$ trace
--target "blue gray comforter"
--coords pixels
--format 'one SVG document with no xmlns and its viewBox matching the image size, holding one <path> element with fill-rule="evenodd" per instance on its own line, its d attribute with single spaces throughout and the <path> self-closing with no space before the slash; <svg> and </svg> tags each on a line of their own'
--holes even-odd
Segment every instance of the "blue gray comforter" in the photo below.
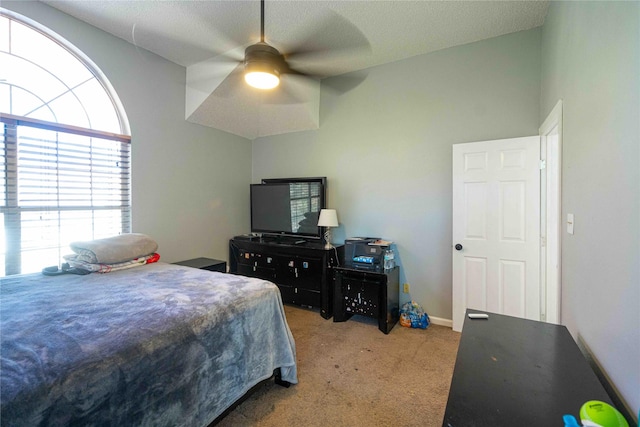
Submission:
<svg viewBox="0 0 640 427">
<path fill-rule="evenodd" d="M 103 425 L 120 426 L 206 426 L 254 385 L 272 375 L 274 369 L 281 367 L 283 380 L 297 384 L 295 345 L 284 315 L 280 294 L 276 286 L 266 281 L 161 263 L 106 274 L 43 276 L 39 274 L 2 278 L 0 288 L 0 419 L 3 426 Z"/>
</svg>

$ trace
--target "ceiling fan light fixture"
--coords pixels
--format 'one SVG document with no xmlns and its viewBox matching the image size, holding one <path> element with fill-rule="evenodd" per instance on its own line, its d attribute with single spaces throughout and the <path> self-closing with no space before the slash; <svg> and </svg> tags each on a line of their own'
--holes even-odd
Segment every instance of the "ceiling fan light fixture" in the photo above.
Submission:
<svg viewBox="0 0 640 427">
<path fill-rule="evenodd" d="M 246 83 L 255 88 L 260 89 L 272 89 L 279 85 L 280 78 L 279 77 L 279 72 L 277 68 L 268 63 L 253 62 L 245 65 L 245 75 L 244 75 Z"/>
<path fill-rule="evenodd" d="M 251 86 L 260 89 L 271 89 L 279 85 L 282 57 L 279 52 L 271 46 L 263 42 L 259 42 L 246 48 L 244 65 L 245 73 L 245 81 Z"/>
</svg>

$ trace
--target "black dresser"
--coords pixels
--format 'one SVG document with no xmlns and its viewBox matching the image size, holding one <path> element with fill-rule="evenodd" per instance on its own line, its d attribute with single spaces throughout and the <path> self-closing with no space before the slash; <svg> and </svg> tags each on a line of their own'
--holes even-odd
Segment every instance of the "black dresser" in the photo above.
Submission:
<svg viewBox="0 0 640 427">
<path fill-rule="evenodd" d="M 229 273 L 261 278 L 274 282 L 279 288 L 284 302 L 299 305 L 319 308 L 321 316 L 326 319 L 330 318 L 333 314 L 333 270 L 338 264 L 338 260 L 342 258 L 344 246 L 340 245 L 327 250 L 322 242 L 310 241 L 301 244 L 285 241 L 257 239 L 253 240 L 238 238 L 229 240 Z"/>
</svg>

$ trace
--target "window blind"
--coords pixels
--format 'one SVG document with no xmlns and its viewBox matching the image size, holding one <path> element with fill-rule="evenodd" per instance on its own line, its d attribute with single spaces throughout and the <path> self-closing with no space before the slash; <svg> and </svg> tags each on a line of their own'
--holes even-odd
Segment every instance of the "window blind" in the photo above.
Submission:
<svg viewBox="0 0 640 427">
<path fill-rule="evenodd" d="M 54 124 L 47 126 L 38 121 L 20 120 L 3 115 L 0 119 L 3 125 L 0 152 L 4 190 L 0 207 L 3 238 L 1 250 L 4 260 L 0 273 L 7 275 L 40 271 L 44 266 L 59 265 L 63 255 L 70 253 L 69 244 L 74 241 L 95 239 L 130 232 L 130 145 L 126 136 Z"/>
</svg>

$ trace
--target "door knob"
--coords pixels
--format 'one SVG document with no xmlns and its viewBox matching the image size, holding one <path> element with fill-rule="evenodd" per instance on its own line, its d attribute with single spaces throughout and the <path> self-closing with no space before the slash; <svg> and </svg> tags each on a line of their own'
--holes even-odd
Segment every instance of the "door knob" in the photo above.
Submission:
<svg viewBox="0 0 640 427">
<path fill-rule="evenodd" d="M 456 250 L 459 251 L 463 249 L 463 246 L 460 244 L 456 244 L 455 247 Z"/>
</svg>

